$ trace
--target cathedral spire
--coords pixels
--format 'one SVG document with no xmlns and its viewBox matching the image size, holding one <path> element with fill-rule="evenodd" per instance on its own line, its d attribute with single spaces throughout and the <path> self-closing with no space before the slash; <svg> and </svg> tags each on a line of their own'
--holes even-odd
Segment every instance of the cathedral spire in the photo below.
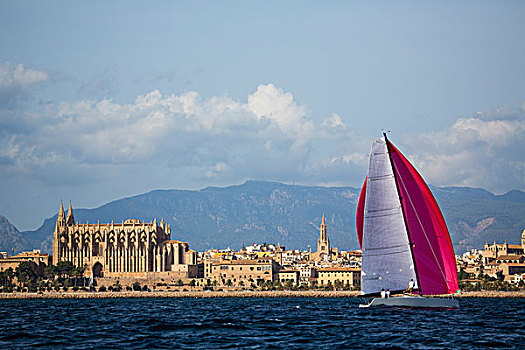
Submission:
<svg viewBox="0 0 525 350">
<path fill-rule="evenodd" d="M 327 234 L 326 224 L 325 221 L 325 216 L 323 212 L 321 227 L 320 228 L 320 240 L 324 241 L 328 241 Z"/>
<path fill-rule="evenodd" d="M 68 211 L 66 222 L 68 226 L 70 225 L 74 225 L 74 217 L 71 202 L 70 200 Z"/>
<path fill-rule="evenodd" d="M 62 201 L 61 200 L 60 207 L 58 215 L 58 219 L 56 220 L 64 220 L 65 218 L 65 214 Z"/>
</svg>

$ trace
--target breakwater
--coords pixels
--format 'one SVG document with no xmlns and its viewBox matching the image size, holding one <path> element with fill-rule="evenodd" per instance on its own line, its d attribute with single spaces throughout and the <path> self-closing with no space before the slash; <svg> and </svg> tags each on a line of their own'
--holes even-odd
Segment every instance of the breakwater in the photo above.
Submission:
<svg viewBox="0 0 525 350">
<path fill-rule="evenodd" d="M 33 293 L 0 293 L 0 299 L 92 299 L 139 298 L 357 298 L 361 296 L 360 291 L 186 291 L 182 292 L 178 291 L 154 291 L 150 292 L 142 291 L 123 291 L 119 292 L 55 292 Z M 454 296 L 458 298 L 525 298 L 525 291 L 510 292 L 500 291 L 478 291 L 474 292 L 464 292 Z"/>
</svg>

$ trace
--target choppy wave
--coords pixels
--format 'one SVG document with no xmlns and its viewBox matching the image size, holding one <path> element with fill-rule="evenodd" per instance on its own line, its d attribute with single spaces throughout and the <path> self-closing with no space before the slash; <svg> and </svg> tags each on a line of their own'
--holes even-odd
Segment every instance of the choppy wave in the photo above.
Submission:
<svg viewBox="0 0 525 350">
<path fill-rule="evenodd" d="M 229 299 L 104 299 L 82 300 L 0 300 L 0 348 L 22 348 L 26 347 L 59 348 L 170 348 L 194 349 L 223 348 L 261 349 L 272 348 L 322 349 L 345 348 L 424 348 L 518 348 L 523 346 L 525 310 L 525 299 L 474 299 L 460 300 L 460 310 L 431 310 L 386 308 L 360 309 L 358 305 L 362 300 L 341 298 Z"/>
</svg>

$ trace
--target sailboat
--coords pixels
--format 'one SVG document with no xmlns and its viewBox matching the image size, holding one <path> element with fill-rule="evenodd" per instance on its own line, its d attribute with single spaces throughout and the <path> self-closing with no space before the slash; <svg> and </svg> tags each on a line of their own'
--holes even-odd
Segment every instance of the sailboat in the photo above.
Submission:
<svg viewBox="0 0 525 350">
<path fill-rule="evenodd" d="M 383 306 L 458 308 L 460 303 L 454 298 L 433 298 L 427 296 L 438 295 L 452 295 L 459 292 L 459 288 L 455 257 L 451 240 L 445 221 L 437 203 L 429 188 L 419 173 L 405 157 L 388 139 L 385 132 L 384 137 L 373 141 L 370 154 L 368 174 L 363 185 L 358 202 L 356 220 L 357 234 L 362 253 L 361 291 L 363 296 L 374 297 L 371 302 L 360 307 Z M 388 289 L 394 296 L 387 298 L 377 298 Z M 413 289 L 408 295 L 404 292 L 412 279 Z"/>
</svg>

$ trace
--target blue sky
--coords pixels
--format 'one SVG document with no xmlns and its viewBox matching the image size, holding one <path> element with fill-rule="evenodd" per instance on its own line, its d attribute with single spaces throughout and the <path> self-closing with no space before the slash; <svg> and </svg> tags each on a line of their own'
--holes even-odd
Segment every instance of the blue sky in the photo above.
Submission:
<svg viewBox="0 0 525 350">
<path fill-rule="evenodd" d="M 430 183 L 443 186 L 455 185 L 481 187 L 496 193 L 525 188 L 525 162 L 520 150 L 525 149 L 525 3 L 519 1 L 365 2 L 339 1 L 219 2 L 12 2 L 0 1 L 0 179 L 4 185 L 0 201 L 0 212 L 21 229 L 36 228 L 44 218 L 55 213 L 60 199 L 73 201 L 76 207 L 93 207 L 114 199 L 159 188 L 201 188 L 207 186 L 237 184 L 249 179 L 268 180 L 306 184 L 359 186 L 365 174 L 370 141 L 389 128 L 392 140 L 406 153 Z"/>
</svg>

